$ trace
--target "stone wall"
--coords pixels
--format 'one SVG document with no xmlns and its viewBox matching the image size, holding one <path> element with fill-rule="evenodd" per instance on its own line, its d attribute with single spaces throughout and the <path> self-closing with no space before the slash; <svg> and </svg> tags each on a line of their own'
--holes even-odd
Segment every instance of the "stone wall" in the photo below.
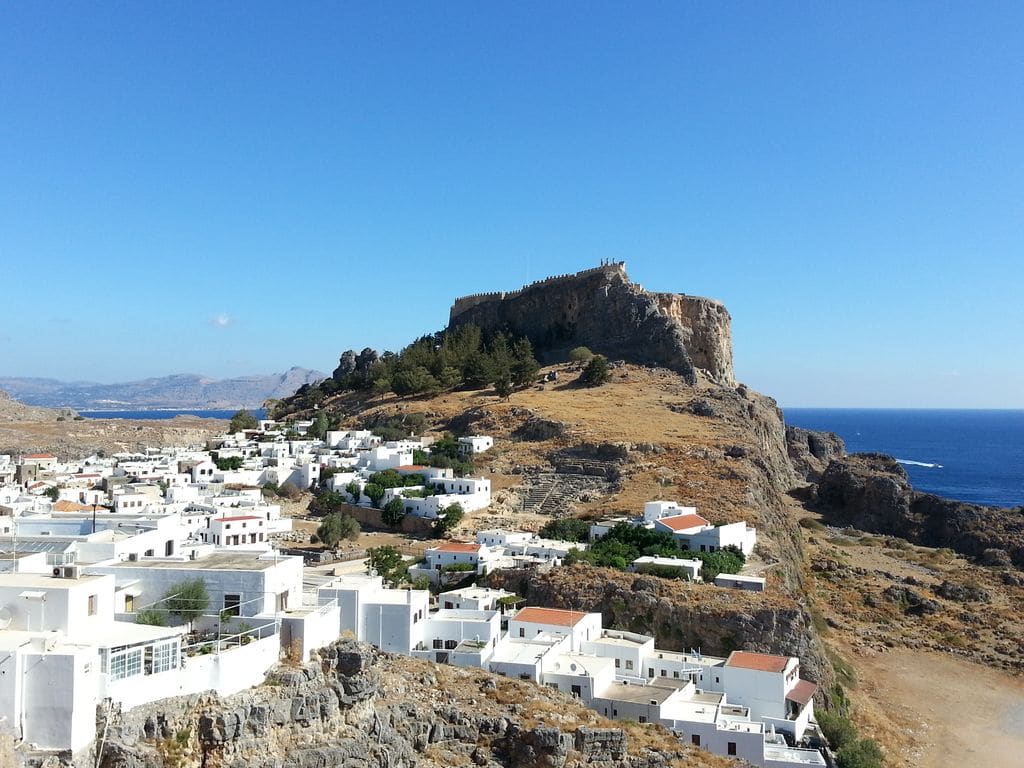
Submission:
<svg viewBox="0 0 1024 768">
<path fill-rule="evenodd" d="M 460 297 L 452 307 L 449 327 L 473 323 L 488 331 L 502 330 L 529 337 L 541 361 L 564 360 L 570 348 L 584 346 L 614 359 L 669 368 L 694 384 L 697 369 L 704 370 L 711 379 L 730 386 L 734 381 L 729 313 L 721 303 L 710 299 L 682 295 L 649 293 L 628 279 L 624 264 L 618 262 L 571 275 L 561 275 L 536 282 L 517 291 Z"/>
</svg>

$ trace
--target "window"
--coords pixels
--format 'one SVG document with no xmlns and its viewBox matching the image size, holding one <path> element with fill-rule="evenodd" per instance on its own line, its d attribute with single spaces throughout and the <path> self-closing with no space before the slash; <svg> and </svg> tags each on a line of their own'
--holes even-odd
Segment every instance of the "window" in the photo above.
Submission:
<svg viewBox="0 0 1024 768">
<path fill-rule="evenodd" d="M 667 670 L 665 669 L 661 669 L 660 672 L 660 676 L 663 677 L 667 677 Z"/>
<path fill-rule="evenodd" d="M 652 668 L 648 668 L 648 677 L 653 679 L 654 675 L 654 669 Z"/>
<path fill-rule="evenodd" d="M 446 640 L 444 644 L 445 649 L 452 650 L 456 648 L 459 642 L 455 640 Z"/>
<path fill-rule="evenodd" d="M 435 638 L 432 645 L 433 649 L 443 649 L 443 640 L 439 639 L 440 638 Z"/>
<path fill-rule="evenodd" d="M 616 669 L 620 668 L 620 659 L 616 658 L 615 657 L 614 664 L 614 665 Z"/>
<path fill-rule="evenodd" d="M 133 595 L 125 595 L 125 613 L 134 613 L 134 599 L 135 599 Z"/>
<path fill-rule="evenodd" d="M 571 685 L 571 692 L 572 696 L 576 698 L 580 698 L 582 694 L 581 687 L 580 685 Z"/>
<path fill-rule="evenodd" d="M 677 679 L 680 677 L 680 674 L 678 670 L 674 671 L 673 672 L 673 677 Z"/>
<path fill-rule="evenodd" d="M 98 595 L 88 595 L 88 601 L 87 612 L 89 616 L 96 615 L 97 611 L 97 605 Z"/>
<path fill-rule="evenodd" d="M 632 660 L 627 659 L 625 662 L 625 668 L 628 670 L 633 670 L 634 666 L 634 664 Z"/>
<path fill-rule="evenodd" d="M 240 616 L 240 606 L 241 598 L 240 594 L 226 594 L 224 596 L 224 602 L 223 611 L 226 615 L 233 616 Z"/>
<path fill-rule="evenodd" d="M 141 674 L 142 668 L 143 653 L 141 648 L 136 648 L 110 655 L 109 666 L 109 672 L 112 680 L 116 680 L 134 676 Z"/>
<path fill-rule="evenodd" d="M 693 734 L 691 737 L 691 743 L 695 746 L 700 746 L 700 736 L 697 734 Z"/>
<path fill-rule="evenodd" d="M 719 684 L 720 680 L 720 677 L 719 676 L 715 676 L 715 683 L 718 684 Z"/>
<path fill-rule="evenodd" d="M 638 721 L 642 724 L 647 723 L 647 717 L 642 715 L 638 717 Z"/>
<path fill-rule="evenodd" d="M 521 626 L 518 631 L 518 636 L 520 637 L 524 637 L 525 635 L 525 629 Z"/>
<path fill-rule="evenodd" d="M 727 754 L 730 756 L 735 756 L 737 753 L 737 749 L 736 742 L 727 742 Z"/>
</svg>

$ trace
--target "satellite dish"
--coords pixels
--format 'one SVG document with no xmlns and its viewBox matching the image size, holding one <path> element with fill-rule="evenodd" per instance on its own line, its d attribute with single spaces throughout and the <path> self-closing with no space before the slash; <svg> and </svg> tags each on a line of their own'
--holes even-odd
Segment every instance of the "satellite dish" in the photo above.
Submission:
<svg viewBox="0 0 1024 768">
<path fill-rule="evenodd" d="M 12 621 L 13 615 L 10 609 L 6 606 L 2 606 L 0 609 L 0 630 L 8 628 Z"/>
</svg>

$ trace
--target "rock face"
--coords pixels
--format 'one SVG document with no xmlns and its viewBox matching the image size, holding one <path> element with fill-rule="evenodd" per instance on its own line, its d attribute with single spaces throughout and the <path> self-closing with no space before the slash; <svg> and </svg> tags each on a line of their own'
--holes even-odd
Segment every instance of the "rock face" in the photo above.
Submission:
<svg viewBox="0 0 1024 768">
<path fill-rule="evenodd" d="M 787 451 L 791 462 L 797 473 L 809 481 L 816 482 L 831 460 L 845 456 L 846 450 L 844 442 L 837 434 L 830 432 L 813 431 L 787 425 L 785 434 Z"/>
<path fill-rule="evenodd" d="M 620 263 L 539 281 L 514 292 L 479 294 L 457 299 L 451 309 L 449 327 L 472 323 L 487 331 L 506 331 L 529 338 L 541 360 L 563 359 L 571 348 L 582 345 L 611 358 L 668 368 L 681 374 L 691 384 L 696 381 L 696 369 L 704 370 L 710 379 L 729 386 L 735 384 L 729 315 L 722 303 L 709 299 L 678 294 L 650 293 L 628 279 L 624 264 Z"/>
<path fill-rule="evenodd" d="M 917 544 L 933 547 L 947 547 L 970 557 L 994 560 L 993 550 L 1001 550 L 1017 567 L 1024 567 L 1024 509 L 1000 509 L 970 504 L 914 491 L 903 468 L 892 458 L 883 454 L 864 453 L 833 460 L 822 475 L 817 488 L 818 506 L 832 523 L 853 526 L 861 530 L 901 537 Z"/>
<path fill-rule="evenodd" d="M 267 684 L 221 700 L 214 696 L 178 697 L 121 713 L 101 714 L 98 731 L 106 734 L 96 762 L 89 755 L 75 763 L 104 768 L 141 768 L 158 765 L 192 768 L 215 765 L 230 768 L 408 768 L 415 766 L 544 766 L 566 768 L 595 764 L 610 768 L 667 768 L 671 765 L 711 766 L 720 761 L 683 745 L 669 735 L 649 734 L 662 748 L 634 748 L 622 728 L 607 727 L 597 715 L 564 696 L 530 684 L 496 678 L 480 671 L 438 666 L 382 654 L 368 646 L 343 639 L 320 651 L 318 662 L 272 672 Z"/>
</svg>

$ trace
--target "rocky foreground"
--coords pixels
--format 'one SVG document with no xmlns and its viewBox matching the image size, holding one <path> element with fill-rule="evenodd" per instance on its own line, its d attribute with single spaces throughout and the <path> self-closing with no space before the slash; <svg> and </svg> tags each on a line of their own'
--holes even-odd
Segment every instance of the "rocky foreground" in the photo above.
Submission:
<svg viewBox="0 0 1024 768">
<path fill-rule="evenodd" d="M 98 753 L 75 762 L 100 768 L 141 768 L 148 766 L 251 768 L 427 768 L 447 766 L 541 766 L 573 768 L 596 764 L 608 768 L 662 768 L 684 765 L 700 768 L 737 764 L 682 744 L 662 728 L 607 721 L 563 694 L 473 670 L 434 665 L 380 653 L 368 645 L 344 639 L 320 651 L 317 661 L 304 665 L 282 666 L 261 686 L 225 699 L 209 696 L 180 697 L 106 717 L 99 730 L 107 734 Z"/>
</svg>

